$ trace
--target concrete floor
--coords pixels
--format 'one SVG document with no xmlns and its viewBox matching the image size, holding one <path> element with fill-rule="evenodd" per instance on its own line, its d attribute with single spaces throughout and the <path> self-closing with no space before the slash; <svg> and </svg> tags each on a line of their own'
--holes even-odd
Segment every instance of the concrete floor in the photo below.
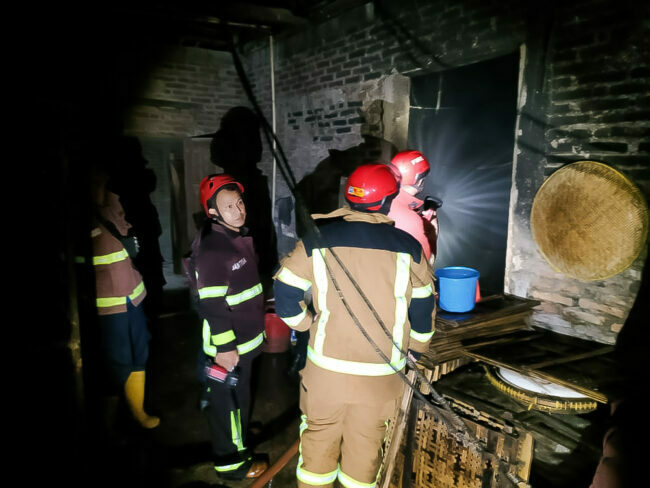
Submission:
<svg viewBox="0 0 650 488">
<path fill-rule="evenodd" d="M 200 323 L 194 312 L 190 310 L 187 291 L 181 278 L 169 280 L 165 290 L 164 309 L 157 324 L 153 327 L 147 378 L 147 407 L 150 412 L 161 417 L 161 426 L 147 433 L 131 428 L 121 429 L 118 442 L 108 449 L 106 459 L 112 469 L 106 475 L 107 486 L 153 486 L 157 488 L 248 487 L 253 481 L 223 482 L 218 479 L 213 468 L 207 421 L 199 409 L 199 390 L 196 378 L 196 361 L 200 340 Z M 249 445 L 257 453 L 265 453 L 273 464 L 298 438 L 299 413 L 298 404 L 298 380 L 286 374 L 292 359 L 290 350 L 285 353 L 263 353 L 258 360 L 251 422 L 259 422 L 260 432 L 255 438 L 249 437 Z M 267 486 L 290 488 L 297 486 L 295 478 L 297 454 Z M 128 420 L 122 420 L 122 425 L 128 424 Z"/>
</svg>

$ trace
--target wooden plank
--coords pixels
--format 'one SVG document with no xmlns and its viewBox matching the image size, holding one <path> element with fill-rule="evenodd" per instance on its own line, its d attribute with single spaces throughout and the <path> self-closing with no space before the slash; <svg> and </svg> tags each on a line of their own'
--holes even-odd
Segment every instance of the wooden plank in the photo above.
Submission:
<svg viewBox="0 0 650 488">
<path fill-rule="evenodd" d="M 608 399 L 606 395 L 573 383 L 564 380 L 540 371 L 534 370 L 524 366 L 507 363 L 495 360 L 489 357 L 469 351 L 465 351 L 463 354 L 467 356 L 492 365 L 505 368 L 524 373 L 570 388 L 581 393 L 590 398 L 602 403 L 607 403 Z"/>
<path fill-rule="evenodd" d="M 560 358 L 532 364 L 527 365 L 526 368 L 536 369 L 540 369 L 545 367 L 568 363 L 609 353 L 613 351 L 615 347 L 608 346 L 593 351 L 579 354 L 569 357 Z"/>
<path fill-rule="evenodd" d="M 405 385 L 405 392 L 402 398 L 402 402 L 396 415 L 394 427 L 392 431 L 392 436 L 389 447 L 384 459 L 389 461 L 383 472 L 383 480 L 381 484 L 381 488 L 389 488 L 390 482 L 397 458 L 397 454 L 401 447 L 406 424 L 408 420 L 408 414 L 413 394 L 413 390 L 407 385 Z M 413 384 L 416 377 L 416 372 L 412 369 L 407 375 L 409 382 Z"/>
<path fill-rule="evenodd" d="M 499 338 L 471 344 L 465 345 L 463 340 L 462 346 L 464 350 L 471 350 L 482 347 L 487 345 L 502 344 L 507 344 L 511 345 L 517 343 L 527 342 L 535 339 L 535 336 L 521 337 L 504 337 L 500 336 Z"/>
</svg>

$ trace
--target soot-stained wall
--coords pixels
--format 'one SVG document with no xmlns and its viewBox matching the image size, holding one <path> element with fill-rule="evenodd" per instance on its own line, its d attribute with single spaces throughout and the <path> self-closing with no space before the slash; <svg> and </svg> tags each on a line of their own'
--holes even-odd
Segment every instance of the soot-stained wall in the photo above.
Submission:
<svg viewBox="0 0 650 488">
<path fill-rule="evenodd" d="M 274 39 L 273 54 L 277 131 L 297 180 L 303 182 L 314 206 L 329 207 L 335 202 L 320 195 L 324 188 L 337 189 L 337 181 L 358 163 L 371 159 L 387 161 L 394 152 L 407 147 L 409 77 L 430 72 L 443 71 L 517 51 L 521 56 L 521 69 L 517 100 L 518 121 L 513 140 L 513 168 L 505 278 L 505 292 L 542 300 L 533 317 L 536 324 L 565 333 L 612 344 L 638 291 L 645 251 L 627 271 L 603 281 L 584 283 L 555 272 L 539 253 L 530 231 L 530 211 L 535 194 L 545 179 L 565 163 L 587 159 L 601 160 L 626 174 L 648 197 L 650 178 L 647 158 L 650 135 L 648 23 L 641 20 L 647 12 L 635 2 L 591 0 L 569 2 L 441 1 L 372 2 L 315 26 Z M 271 119 L 270 43 L 262 42 L 245 46 L 245 65 L 261 107 Z M 287 198 L 289 191 L 279 175 L 276 179 L 276 199 Z M 267 150 L 262 169 L 271 176 L 272 160 Z M 289 247 L 293 237 L 290 227 L 284 227 Z"/>
</svg>

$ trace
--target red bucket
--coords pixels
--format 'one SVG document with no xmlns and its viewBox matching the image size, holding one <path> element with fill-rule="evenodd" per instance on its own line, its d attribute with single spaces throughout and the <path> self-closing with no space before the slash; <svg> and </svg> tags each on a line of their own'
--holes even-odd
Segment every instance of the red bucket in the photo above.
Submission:
<svg viewBox="0 0 650 488">
<path fill-rule="evenodd" d="M 265 319 L 266 341 L 264 347 L 264 352 L 271 353 L 280 353 L 289 350 L 291 330 L 275 313 L 267 312 L 265 315 Z"/>
</svg>

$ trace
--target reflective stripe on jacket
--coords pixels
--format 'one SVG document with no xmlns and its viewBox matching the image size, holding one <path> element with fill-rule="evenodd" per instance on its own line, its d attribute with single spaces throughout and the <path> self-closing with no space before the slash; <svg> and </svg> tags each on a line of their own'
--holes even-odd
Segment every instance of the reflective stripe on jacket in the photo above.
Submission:
<svg viewBox="0 0 650 488">
<path fill-rule="evenodd" d="M 327 215 L 314 217 L 329 219 L 320 229 L 323 242 L 317 243 L 312 236 L 305 237 L 283 261 L 275 277 L 274 285 L 276 313 L 291 327 L 301 331 L 310 330 L 308 357 L 311 363 L 321 369 L 348 375 L 381 377 L 391 375 L 405 366 L 405 357 L 400 351 L 411 349 L 420 352 L 426 351 L 433 332 L 435 313 L 432 271 L 417 241 L 408 234 L 394 227 L 391 220 L 382 214 L 357 212 L 349 209 L 340 209 Z M 386 364 L 356 326 L 346 310 L 328 274 L 327 265 L 333 273 L 341 292 L 367 332 L 390 360 L 390 364 Z M 330 254 L 333 250 L 370 301 L 392 335 L 388 338 L 344 272 Z M 303 294 L 311 288 L 315 317 L 306 307 Z"/>
<path fill-rule="evenodd" d="M 190 262 L 191 271 L 196 279 L 196 283 L 199 300 L 199 313 L 202 323 L 203 350 L 206 355 L 214 356 L 218 353 L 237 349 L 240 355 L 260 351 L 264 336 L 264 298 L 257 267 L 257 258 L 255 254 L 251 237 L 230 230 L 217 223 L 211 223 L 210 228 L 199 234 L 193 241 Z"/>
<path fill-rule="evenodd" d="M 128 254 L 119 240 L 108 231 L 103 225 L 99 224 L 91 233 L 93 244 L 93 263 L 96 281 L 96 305 L 99 316 L 127 312 L 127 297 L 136 306 L 142 302 L 147 294 L 140 274 L 134 267 Z"/>
</svg>

